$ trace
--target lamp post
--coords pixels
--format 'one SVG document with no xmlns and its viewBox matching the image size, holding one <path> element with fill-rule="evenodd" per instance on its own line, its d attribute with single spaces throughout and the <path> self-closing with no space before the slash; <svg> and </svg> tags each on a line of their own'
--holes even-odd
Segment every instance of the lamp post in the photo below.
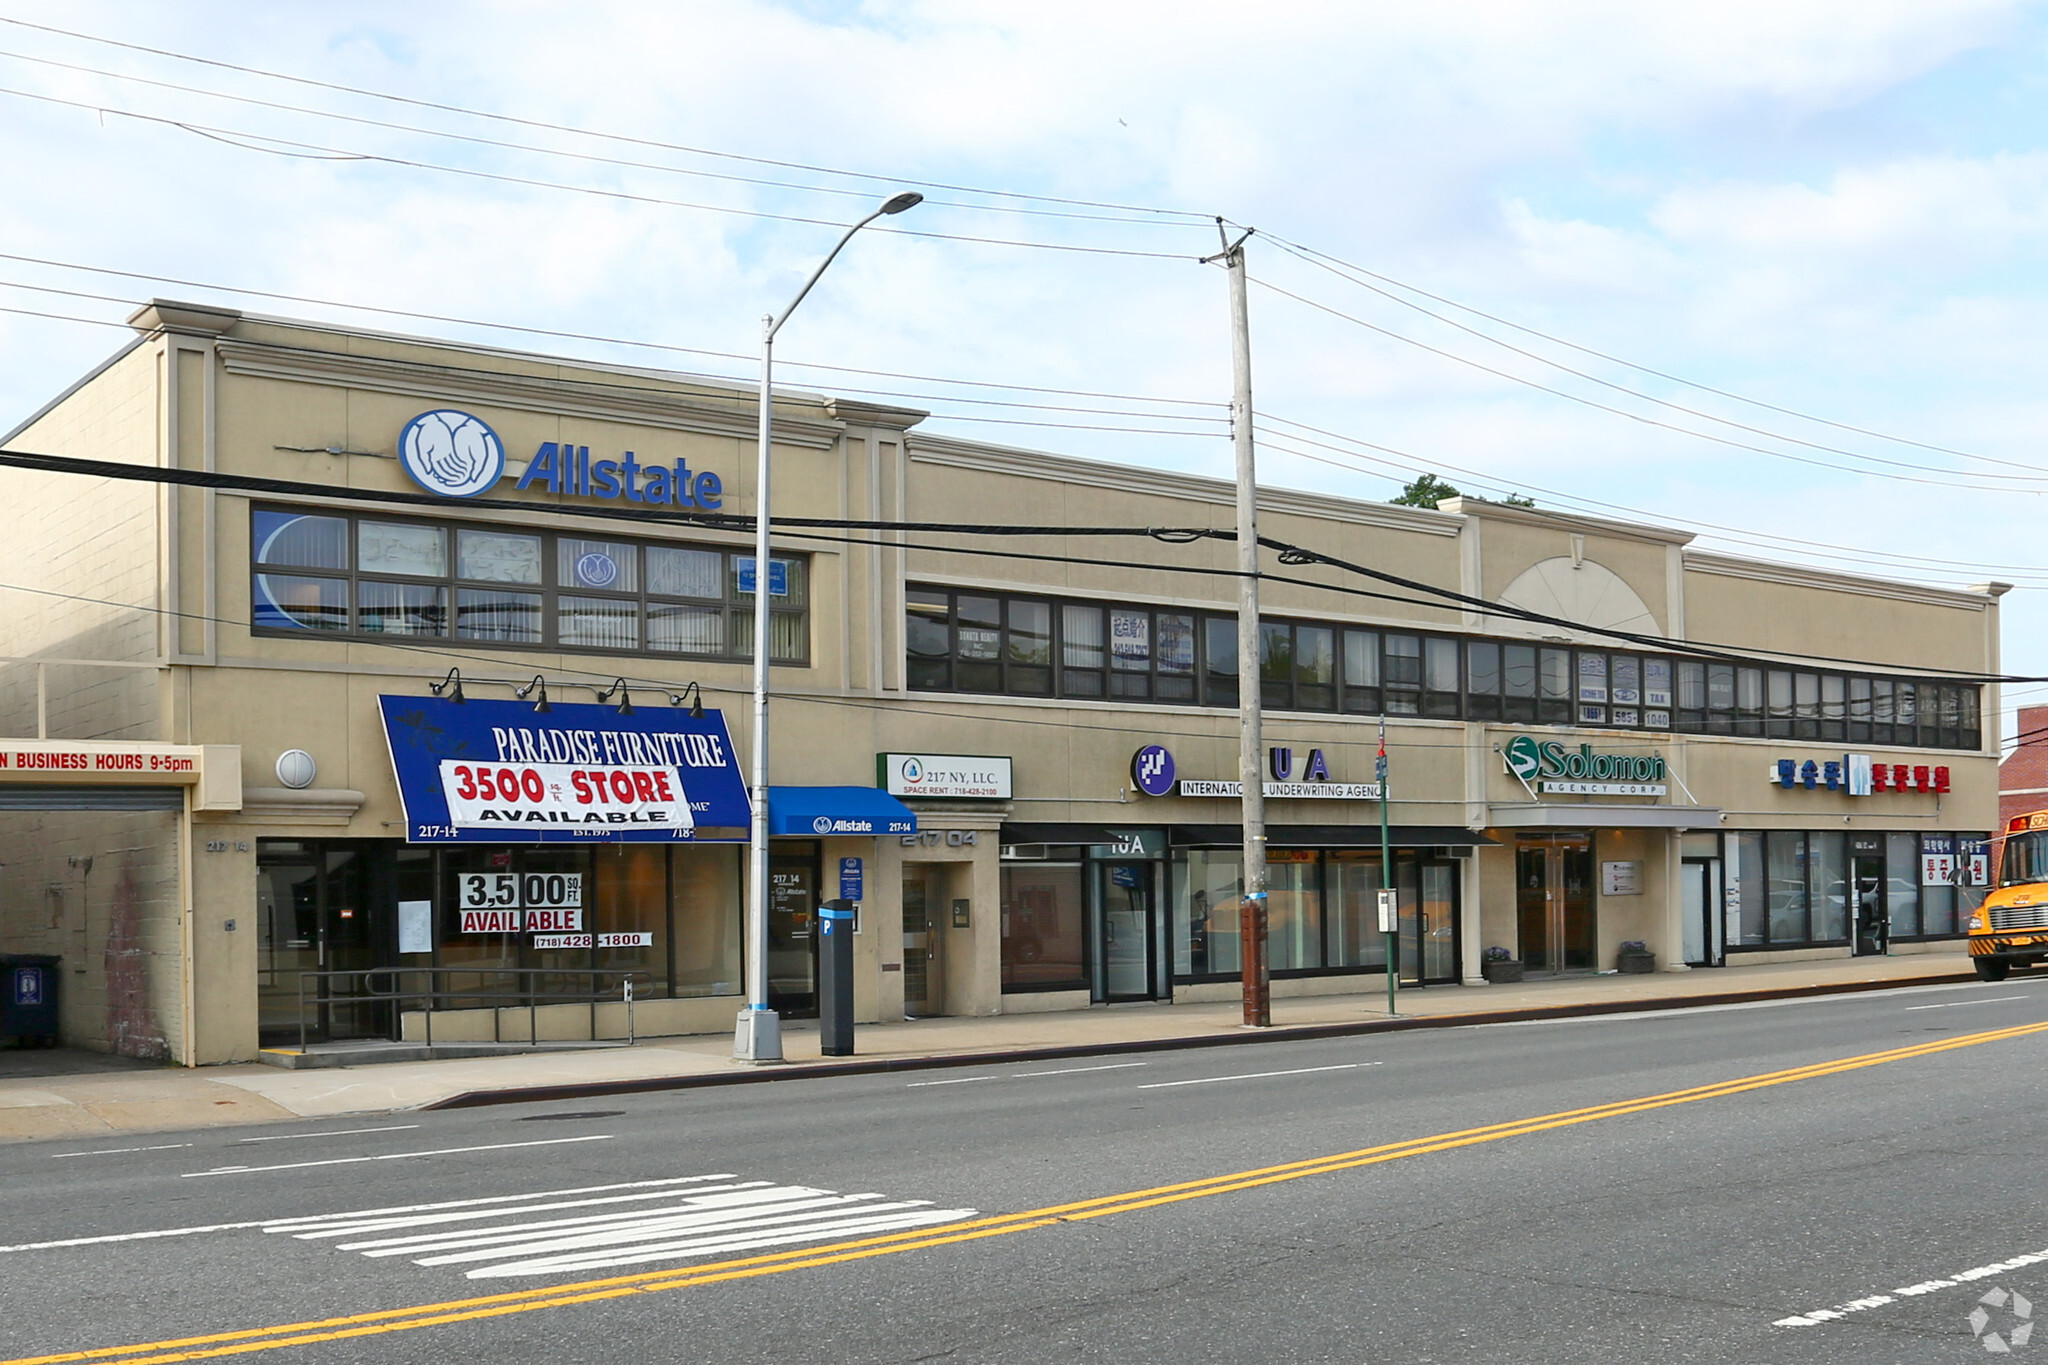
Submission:
<svg viewBox="0 0 2048 1365">
<path fill-rule="evenodd" d="M 769 810 L 768 707 L 770 652 L 770 493 L 773 345 L 777 333 L 854 235 L 880 216 L 898 214 L 922 202 L 922 194 L 909 191 L 896 194 L 845 232 L 785 309 L 764 319 L 758 419 L 753 650 L 753 716 L 750 778 L 751 831 L 746 948 L 747 1005 L 737 1018 L 733 1055 L 736 1060 L 767 1063 L 782 1060 L 779 1018 L 768 1004 L 768 924 Z"/>
</svg>

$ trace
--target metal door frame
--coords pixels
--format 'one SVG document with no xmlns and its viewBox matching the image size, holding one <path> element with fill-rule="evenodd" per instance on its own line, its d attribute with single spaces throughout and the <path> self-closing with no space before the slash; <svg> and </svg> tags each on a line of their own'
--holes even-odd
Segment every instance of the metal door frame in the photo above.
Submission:
<svg viewBox="0 0 2048 1365">
<path fill-rule="evenodd" d="M 1689 966 L 1724 967 L 1726 959 L 1725 876 L 1722 857 L 1697 857 L 1681 857 L 1681 893 L 1683 889 L 1683 866 L 1697 865 L 1704 869 L 1702 902 L 1686 907 L 1685 914 L 1698 916 L 1703 930 L 1705 956 L 1699 961 L 1688 961 Z"/>
<path fill-rule="evenodd" d="M 1582 846 L 1590 866 L 1597 868 L 1597 852 L 1592 831 L 1563 831 L 1536 835 L 1522 834 L 1515 843 L 1518 937 L 1520 928 L 1520 857 L 1526 849 L 1541 849 L 1544 854 L 1546 964 L 1536 975 L 1546 977 L 1597 969 L 1598 919 L 1598 889 L 1590 884 L 1587 889 L 1588 911 L 1592 918 L 1592 941 L 1595 958 L 1590 969 L 1567 968 L 1563 960 L 1566 955 L 1566 917 L 1562 853 L 1567 847 Z M 1518 950 L 1526 956 L 1527 945 L 1519 945 Z"/>
<path fill-rule="evenodd" d="M 1889 900 L 1889 850 L 1882 843 L 1876 851 L 1856 851 L 1852 840 L 1847 850 L 1846 887 L 1850 897 L 1849 930 L 1851 956 L 1890 956 L 1891 934 Z M 1861 951 L 1863 941 L 1860 928 L 1862 906 L 1856 868 L 1859 861 L 1874 862 L 1878 870 L 1876 879 L 1877 892 L 1876 941 L 1879 946 L 1869 954 Z"/>
<path fill-rule="evenodd" d="M 1160 924 L 1165 873 L 1158 860 L 1141 858 L 1089 859 L 1089 865 L 1094 871 L 1087 888 L 1091 905 L 1089 947 L 1094 960 L 1090 972 L 1091 1003 L 1125 1003 L 1163 999 L 1160 988 L 1163 935 Z M 1111 995 L 1109 991 L 1108 928 L 1104 889 L 1112 868 L 1122 866 L 1142 868 L 1148 897 L 1142 918 L 1146 941 L 1144 955 L 1145 994 L 1133 995 Z"/>
</svg>

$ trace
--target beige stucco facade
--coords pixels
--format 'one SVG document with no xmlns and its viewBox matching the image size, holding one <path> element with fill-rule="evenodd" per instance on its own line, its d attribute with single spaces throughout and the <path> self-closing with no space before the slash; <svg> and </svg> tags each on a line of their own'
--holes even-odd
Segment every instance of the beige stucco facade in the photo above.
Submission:
<svg viewBox="0 0 2048 1365">
<path fill-rule="evenodd" d="M 678 654 L 261 627 L 251 559 L 255 508 L 750 552 L 745 524 L 515 485 L 547 442 L 718 475 L 718 513 L 752 515 L 753 392 L 673 374 L 279 321 L 160 301 L 137 311 L 137 342 L 14 432 L 8 449 L 227 477 L 223 487 L 186 487 L 10 469 L 3 477 L 18 523 L 0 578 L 14 587 L 0 666 L 0 732 L 57 739 L 198 747 L 236 766 L 233 801 L 187 801 L 167 835 L 57 831 L 74 814 L 0 814 L 0 950 L 106 957 L 45 887 L 71 883 L 19 851 L 151 847 L 144 922 L 166 1048 L 192 1063 L 249 1059 L 263 1036 L 259 994 L 279 969 L 257 934 L 259 859 L 288 844 L 328 850 L 401 847 L 409 830 L 377 704 L 382 695 L 422 696 L 453 667 L 473 695 L 501 698 L 540 675 L 555 698 L 583 701 L 621 675 L 644 706 L 694 681 L 744 752 L 749 666 L 742 654 Z M 1223 972 L 1192 970 L 1185 848 L 1223 848 L 1238 805 L 1228 798 L 1140 794 L 1132 754 L 1161 744 L 1186 779 L 1235 777 L 1236 712 L 1197 700 L 969 692 L 913 678 L 905 625 L 910 593 L 1118 606 L 1145 613 L 1225 614 L 1234 603 L 1232 542 L 1067 534 L 1085 527 L 1229 528 L 1233 491 L 1218 481 L 919 434 L 921 413 L 794 392 L 778 395 L 775 441 L 777 519 L 1046 528 L 1019 539 L 953 531 L 783 526 L 778 550 L 808 562 L 803 657 L 775 668 L 771 764 L 778 785 L 875 786 L 879 753 L 1007 756 L 1014 776 L 1006 798 L 921 804 L 920 828 L 960 839 L 825 838 L 803 847 L 827 896 L 840 858 L 863 859 L 866 882 L 856 954 L 856 1012 L 865 1020 L 905 1015 L 905 877 L 944 907 L 927 942 L 927 1011 L 971 1015 L 1084 1006 L 1106 994 L 1105 881 L 1082 886 L 1080 976 L 1006 991 L 1009 870 L 1035 859 L 1099 872 L 1128 831 L 1152 831 L 1146 996 L 1196 1000 L 1234 993 Z M 1591 864 L 1632 864 L 1632 890 L 1590 893 L 1591 948 L 1570 968 L 1608 970 L 1622 941 L 1644 941 L 1666 968 L 1742 954 L 1847 953 L 1853 941 L 1744 943 L 1728 869 L 1712 871 L 1712 911 L 1685 899 L 1701 885 L 1684 852 L 1747 830 L 1982 835 L 1996 820 L 1994 728 L 1980 719 L 1968 746 L 1781 735 L 1687 732 L 1676 726 L 1480 718 L 1463 698 L 1457 715 L 1389 717 L 1393 841 L 1439 898 L 1418 913 L 1435 983 L 1478 985 L 1486 946 L 1528 955 L 1532 912 L 1516 859 L 1566 833 Z M 1277 489 L 1260 493 L 1263 534 L 1471 600 L 1437 598 L 1328 565 L 1267 565 L 1266 617 L 1349 631 L 1687 659 L 1686 645 L 1795 669 L 1923 678 L 1997 671 L 1997 590 L 1951 591 L 1694 551 L 1686 532 L 1464 500 L 1431 511 Z M 1365 947 L 1337 948 L 1334 851 L 1377 849 L 1379 801 L 1274 797 L 1267 807 L 1275 828 L 1320 831 L 1319 951 L 1355 959 L 1281 974 L 1276 994 L 1373 989 Z M 509 465 L 488 509 L 423 491 L 395 458 L 401 428 L 437 407 L 473 414 L 500 436 Z M 1656 795 L 1577 795 L 1536 791 L 1509 773 L 1502 752 L 1522 734 L 1661 760 L 1670 779 Z M 1324 756 L 1332 783 L 1371 783 L 1381 717 L 1332 697 L 1330 707 L 1268 710 L 1266 744 Z M 1773 785 L 1776 762 L 1838 759 L 1851 750 L 1886 764 L 1946 768 L 1949 790 L 1863 796 Z M 589 1008 L 559 1003 L 538 1011 L 442 1010 L 435 1037 L 583 1036 Z M 635 1003 L 641 1034 L 729 1030 L 740 998 L 726 983 Z M 75 1041 L 119 1049 L 93 965 L 66 1020 Z M 311 755 L 318 777 L 287 788 L 275 765 L 288 749 Z M 1997 715 L 1996 688 L 1970 683 L 1977 718 Z M 288 481 L 294 488 L 234 487 L 238 478 Z M 624 1031 L 609 1005 L 599 1029 Z"/>
</svg>

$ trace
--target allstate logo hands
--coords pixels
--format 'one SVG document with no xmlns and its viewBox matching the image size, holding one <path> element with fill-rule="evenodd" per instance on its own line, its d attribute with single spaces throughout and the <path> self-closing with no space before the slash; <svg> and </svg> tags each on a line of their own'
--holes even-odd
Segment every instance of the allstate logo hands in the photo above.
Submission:
<svg viewBox="0 0 2048 1365">
<path fill-rule="evenodd" d="M 398 443 L 399 460 L 409 475 L 423 488 L 438 495 L 455 498 L 474 497 L 494 487 L 505 469 L 504 445 L 494 431 L 480 419 L 458 410 L 443 409 L 421 413 L 403 428 Z"/>
</svg>

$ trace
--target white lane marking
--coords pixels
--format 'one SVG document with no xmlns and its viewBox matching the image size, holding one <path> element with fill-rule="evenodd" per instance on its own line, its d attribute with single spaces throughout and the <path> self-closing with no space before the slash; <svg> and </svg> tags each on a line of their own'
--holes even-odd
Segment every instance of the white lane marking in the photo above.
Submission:
<svg viewBox="0 0 2048 1365">
<path fill-rule="evenodd" d="M 1652 1009 L 1560 1018 L 1505 1021 L 1472 1025 L 1476 1028 L 1510 1028 L 1581 1025 L 1663 1019 L 1681 1020 L 1697 1014 L 1860 1002 L 1887 998 L 1983 989 L 1982 982 L 1965 982 L 1949 985 L 1900 987 L 1812 996 L 1664 1009 Z"/>
<path fill-rule="evenodd" d="M 396 1153 L 260 1166 L 231 1166 L 202 1171 L 184 1173 L 181 1178 L 193 1178 L 260 1173 L 273 1171 L 443 1155 L 611 1140 L 615 1135 L 587 1135 L 587 1136 Z"/>
<path fill-rule="evenodd" d="M 287 1233 L 302 1241 L 403 1228 L 467 1222 L 503 1216 L 500 1208 L 479 1209 L 466 1206 L 453 1212 L 439 1211 L 384 1217 L 353 1215 L 266 1223 L 266 1231 Z M 673 1198 L 680 1192 L 671 1187 L 622 1195 L 534 1203 L 522 1201 L 522 1214 Z M 704 1190 L 726 1190 L 764 1186 L 769 1182 L 740 1182 L 736 1184 L 705 1184 L 713 1180 L 731 1180 L 730 1176 L 692 1177 L 689 1182 Z M 644 1210 L 631 1210 L 617 1216 L 639 1216 Z M 465 1235 L 466 1229 L 448 1235 Z"/>
<path fill-rule="evenodd" d="M 290 1233 L 307 1224 L 350 1222 L 365 1228 L 378 1225 L 364 1221 L 409 1214 L 430 1214 L 449 1209 L 475 1209 L 481 1206 L 510 1204 L 588 1194 L 604 1194 L 617 1190 L 661 1188 L 662 1194 L 629 1197 L 663 1197 L 670 1186 L 734 1179 L 730 1172 L 702 1176 L 669 1178 L 542 1191 L 525 1194 L 389 1207 L 335 1214 L 193 1226 L 71 1238 L 0 1247 L 0 1254 L 154 1239 L 258 1228 Z M 491 1213 L 478 1213 L 457 1216 L 491 1217 Z"/>
<path fill-rule="evenodd" d="M 919 1082 L 907 1083 L 906 1088 L 914 1088 L 960 1084 L 1005 1079 L 1033 1078 L 1142 1067 L 1150 1064 L 1145 1062 L 1128 1062 L 1124 1063 L 1058 1069 L 1025 1073 L 1013 1073 L 1009 1076 L 995 1075 L 983 1075 Z"/>
<path fill-rule="evenodd" d="M 1358 1063 L 1213 1077 L 1140 1085 L 1137 1089 L 1165 1088 L 1274 1077 L 1308 1074 L 1381 1065 L 1378 1061 L 1363 1063 Z"/>
<path fill-rule="evenodd" d="M 12 1245 L 0 1246 L 0 1254 L 173 1237 L 264 1227 L 261 1221 L 251 1221 L 155 1230 L 131 1233 L 91 1236 Z"/>
<path fill-rule="evenodd" d="M 2002 997 L 1941 1003 L 1906 1007 L 1907 1011 L 1960 1007 L 2024 999 L 2028 998 L 2022 994 Z"/>
<path fill-rule="evenodd" d="M 193 1143 L 177 1143 L 157 1146 L 135 1147 L 120 1149 L 103 1149 L 90 1151 L 55 1154 L 50 1159 L 67 1159 L 77 1157 L 132 1153 L 169 1150 L 193 1146 Z"/>
<path fill-rule="evenodd" d="M 1018 1078 L 1053 1076 L 1143 1067 L 1150 1064 L 1142 1061 L 1094 1066 L 1067 1068 L 1027 1073 L 1017 1073 Z"/>
<path fill-rule="evenodd" d="M 1894 1289 L 1888 1294 L 1880 1293 L 1777 1320 L 1772 1325 L 1785 1328 L 1810 1327 L 1893 1302 L 1900 1298 L 1916 1297 L 1945 1288 L 1954 1287 L 2048 1260 L 2048 1248 L 2007 1260 L 1974 1267 L 1953 1274 Z"/>
<path fill-rule="evenodd" d="M 237 1144 L 260 1143 L 284 1140 L 298 1140 L 339 1136 L 411 1130 L 422 1126 L 417 1124 L 408 1124 L 346 1130 L 338 1130 L 309 1133 L 276 1135 L 241 1139 L 237 1140 Z"/>
<path fill-rule="evenodd" d="M 332 1245 L 372 1258 L 404 1257 L 423 1267 L 458 1266 L 475 1279 L 586 1271 L 607 1266 L 682 1260 L 716 1253 L 819 1241 L 951 1222 L 974 1216 L 975 1209 L 936 1209 L 929 1200 L 895 1200 L 876 1193 L 845 1194 L 813 1187 L 739 1179 L 729 1176 L 696 1176 L 665 1189 L 571 1199 L 534 1196 L 453 1201 L 412 1212 L 357 1214 L 266 1223 L 262 1230 L 300 1240 L 350 1239 Z M 621 1204 L 573 1216 L 536 1218 L 532 1215 Z"/>
</svg>

